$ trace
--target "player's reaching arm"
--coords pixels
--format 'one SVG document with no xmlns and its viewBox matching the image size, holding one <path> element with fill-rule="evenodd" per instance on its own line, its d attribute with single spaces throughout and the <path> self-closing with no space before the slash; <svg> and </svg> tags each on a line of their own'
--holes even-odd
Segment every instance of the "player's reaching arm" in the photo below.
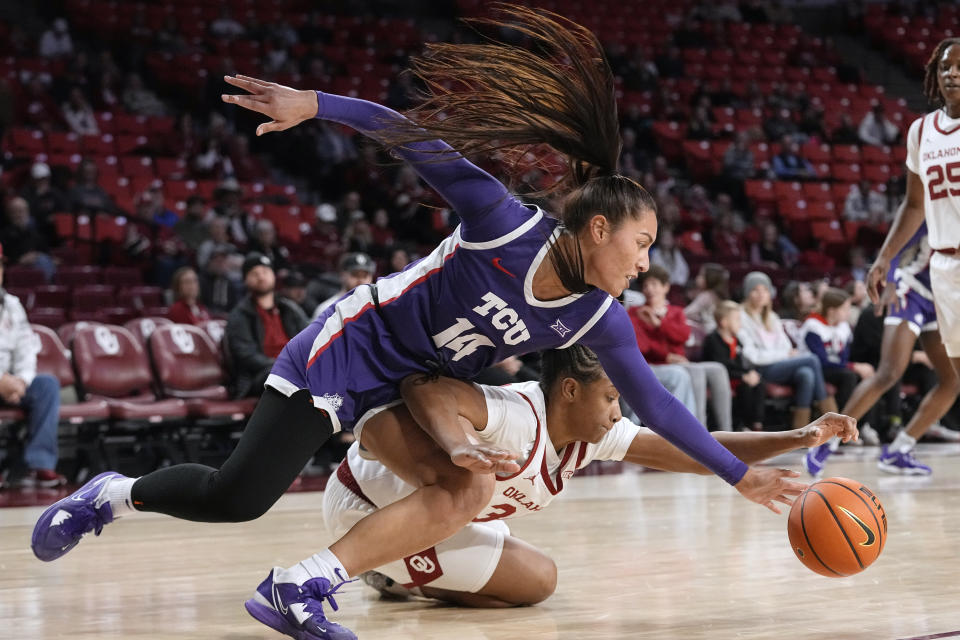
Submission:
<svg viewBox="0 0 960 640">
<path fill-rule="evenodd" d="M 856 420 L 848 416 L 832 413 L 826 413 L 810 424 L 800 429 L 778 432 L 717 432 L 711 435 L 721 444 L 747 464 L 754 464 L 796 449 L 816 447 L 836 436 L 846 443 L 856 435 Z M 632 441 L 623 461 L 662 471 L 708 474 L 713 472 L 659 436 L 642 431 Z"/>
<path fill-rule="evenodd" d="M 911 125 L 907 138 L 907 175 L 906 196 L 899 208 L 892 226 L 875 261 L 867 274 L 867 288 L 869 297 L 875 305 L 880 304 L 879 285 L 886 282 L 891 262 L 917 231 L 924 221 L 925 194 L 923 181 L 916 171 L 920 170 L 919 160 L 919 147 L 923 118 L 919 118 Z"/>
<path fill-rule="evenodd" d="M 717 441 L 678 400 L 665 389 L 655 376 L 639 350 L 627 314 L 620 305 L 612 305 L 608 311 L 580 342 L 594 350 L 611 381 L 643 423 L 677 447 L 732 485 L 746 498 L 779 513 L 774 503 L 792 504 L 792 498 L 800 494 L 805 486 L 787 478 L 798 477 L 798 473 L 785 469 L 749 467 Z"/>
<path fill-rule="evenodd" d="M 309 119 L 320 118 L 344 124 L 376 140 L 383 140 L 383 134 L 390 131 L 392 122 L 395 126 L 409 126 L 407 119 L 396 111 L 369 101 L 310 90 L 301 90 L 245 76 L 224 76 L 226 82 L 246 91 L 251 95 L 222 95 L 224 101 L 269 116 L 272 120 L 257 127 L 257 135 L 275 131 L 283 131 Z M 496 205 L 509 197 L 507 190 L 497 179 L 467 160 L 440 139 L 406 144 L 396 150 L 456 211 L 462 220 L 465 232 L 479 225 L 481 221 L 503 229 L 484 229 L 485 235 L 509 232 L 522 223 L 521 215 L 529 216 L 529 211 L 518 202 L 511 199 L 518 212 L 518 220 L 491 219 L 487 221 L 485 217 Z"/>
<path fill-rule="evenodd" d="M 412 417 L 450 457 L 454 464 L 478 473 L 515 473 L 521 468 L 513 461 L 519 457 L 517 453 L 472 440 L 460 424 L 460 417 L 481 430 L 488 422 L 487 404 L 483 393 L 473 384 L 445 377 L 433 378 L 420 374 L 414 374 L 404 379 L 400 387 L 401 395 Z"/>
</svg>

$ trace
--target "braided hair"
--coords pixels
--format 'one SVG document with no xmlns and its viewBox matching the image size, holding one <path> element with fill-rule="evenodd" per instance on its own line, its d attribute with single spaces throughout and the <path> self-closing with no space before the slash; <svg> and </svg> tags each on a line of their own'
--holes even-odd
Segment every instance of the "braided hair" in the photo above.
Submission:
<svg viewBox="0 0 960 640">
<path fill-rule="evenodd" d="M 923 84 L 924 94 L 930 103 L 936 107 L 940 107 L 945 103 L 939 87 L 938 80 L 939 62 L 948 48 L 953 45 L 960 45 L 960 38 L 956 37 L 951 37 L 941 41 L 934 50 L 926 64 Z"/>
</svg>

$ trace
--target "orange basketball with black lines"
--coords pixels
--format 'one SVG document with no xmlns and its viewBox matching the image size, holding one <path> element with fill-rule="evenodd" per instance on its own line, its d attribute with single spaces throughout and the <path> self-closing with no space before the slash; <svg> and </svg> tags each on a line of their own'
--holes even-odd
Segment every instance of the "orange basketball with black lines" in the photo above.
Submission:
<svg viewBox="0 0 960 640">
<path fill-rule="evenodd" d="M 803 564 L 816 573 L 830 577 L 844 577 L 859 573 L 872 564 L 882 552 L 887 536 L 887 521 L 884 509 L 876 495 L 858 481 L 838 477 L 818 481 L 810 485 L 794 502 L 788 520 L 788 535 L 793 551 Z"/>
</svg>

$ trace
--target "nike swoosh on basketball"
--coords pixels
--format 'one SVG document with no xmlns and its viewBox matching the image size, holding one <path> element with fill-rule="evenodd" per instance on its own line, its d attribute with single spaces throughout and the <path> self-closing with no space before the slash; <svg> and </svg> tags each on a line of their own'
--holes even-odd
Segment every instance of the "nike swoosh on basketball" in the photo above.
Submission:
<svg viewBox="0 0 960 640">
<path fill-rule="evenodd" d="M 837 507 L 853 520 L 859 526 L 860 526 L 867 535 L 867 541 L 859 543 L 862 546 L 870 546 L 875 542 L 876 536 L 872 530 L 858 517 L 842 506 Z"/>
<path fill-rule="evenodd" d="M 494 267 L 511 277 L 516 278 L 516 276 L 501 265 L 502 257 L 496 257 L 491 260 Z"/>
<path fill-rule="evenodd" d="M 288 609 L 283 603 L 279 595 L 278 590 L 275 583 L 273 586 L 273 597 L 274 603 L 279 611 L 284 615 L 288 614 Z"/>
</svg>

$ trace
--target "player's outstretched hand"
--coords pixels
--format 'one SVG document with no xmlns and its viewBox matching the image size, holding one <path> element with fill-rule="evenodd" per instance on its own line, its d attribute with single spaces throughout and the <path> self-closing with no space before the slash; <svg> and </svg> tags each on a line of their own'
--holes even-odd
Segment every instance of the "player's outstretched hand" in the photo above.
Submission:
<svg viewBox="0 0 960 640">
<path fill-rule="evenodd" d="M 311 90 L 300 90 L 242 75 L 225 76 L 224 80 L 229 84 L 249 92 L 250 95 L 222 95 L 222 100 L 265 115 L 271 118 L 270 122 L 259 125 L 255 134 L 259 136 L 268 132 L 285 130 L 316 116 L 318 109 L 317 94 Z"/>
<path fill-rule="evenodd" d="M 515 461 L 519 456 L 503 449 L 487 445 L 477 444 L 465 444 L 453 449 L 450 453 L 451 460 L 457 465 L 478 473 L 517 473 L 521 468 Z"/>
<path fill-rule="evenodd" d="M 889 261 L 881 256 L 878 256 L 868 271 L 866 278 L 866 283 L 868 295 L 871 301 L 874 305 L 879 306 L 880 302 L 880 292 L 879 287 L 881 283 L 885 283 L 890 266 Z"/>
<path fill-rule="evenodd" d="M 775 513 L 782 513 L 774 502 L 779 502 L 786 505 L 792 505 L 793 499 L 806 489 L 806 485 L 788 480 L 788 478 L 799 477 L 799 473 L 789 470 L 770 467 L 749 467 L 746 473 L 734 487 L 745 497 L 750 500 L 766 507 Z"/>
<path fill-rule="evenodd" d="M 798 447 L 812 448 L 826 442 L 836 435 L 845 443 L 857 439 L 859 434 L 856 421 L 853 417 L 831 412 L 822 415 L 816 420 L 806 426 L 794 431 L 798 440 Z"/>
</svg>

